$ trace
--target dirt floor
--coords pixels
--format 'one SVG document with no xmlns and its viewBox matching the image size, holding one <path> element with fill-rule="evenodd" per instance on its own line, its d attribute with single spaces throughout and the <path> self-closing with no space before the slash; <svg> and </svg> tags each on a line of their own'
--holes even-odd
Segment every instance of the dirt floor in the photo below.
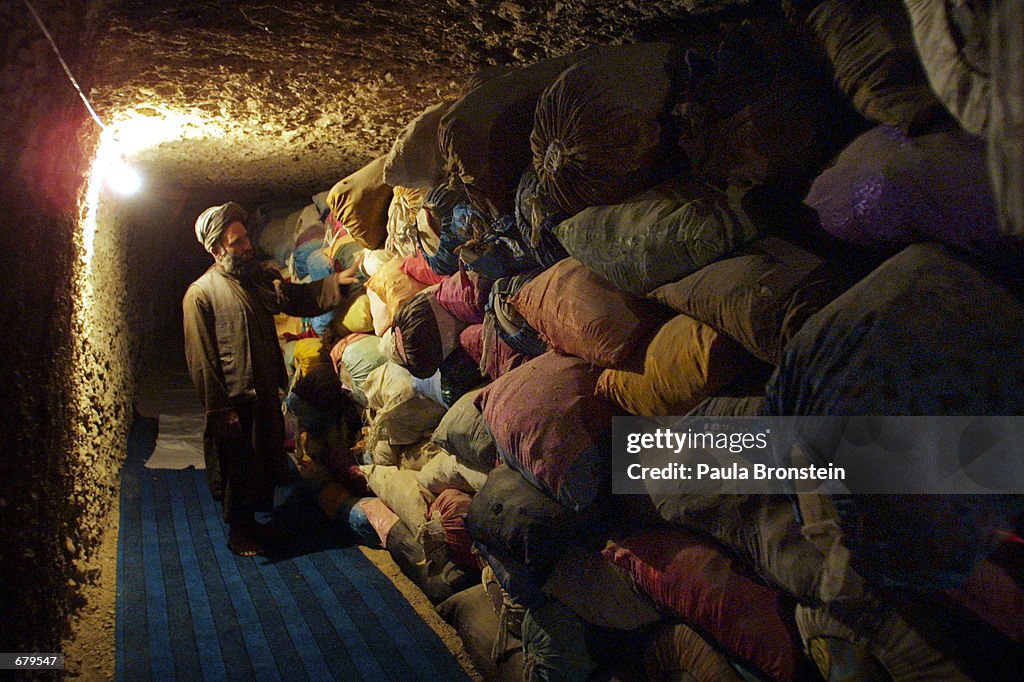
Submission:
<svg viewBox="0 0 1024 682">
<path fill-rule="evenodd" d="M 119 512 L 116 502 L 106 521 L 107 530 L 98 550 L 89 563 L 88 573 L 96 579 L 82 590 L 85 604 L 72 623 L 72 633 L 62 644 L 61 650 L 65 653 L 65 677 L 89 681 L 106 681 L 114 679 L 116 662 L 115 631 L 115 609 L 117 570 L 117 543 Z M 391 580 L 424 620 L 440 637 L 473 680 L 482 680 L 481 676 L 476 672 L 455 631 L 441 619 L 425 595 L 404 575 L 385 550 L 376 550 L 362 547 L 363 553 Z"/>
</svg>

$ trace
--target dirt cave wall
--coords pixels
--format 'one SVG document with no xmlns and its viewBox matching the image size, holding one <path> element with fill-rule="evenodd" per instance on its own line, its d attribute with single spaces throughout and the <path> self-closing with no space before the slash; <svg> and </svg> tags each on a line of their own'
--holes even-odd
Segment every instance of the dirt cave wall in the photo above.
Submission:
<svg viewBox="0 0 1024 682">
<path fill-rule="evenodd" d="M 83 230 L 89 169 L 99 134 L 74 90 L 68 85 L 51 48 L 22 3 L 7 3 L 0 9 L 3 55 L 0 87 L 6 110 L 0 124 L 0 168 L 5 179 L 0 187 L 0 251 L 5 314 L 0 346 L 4 374 L 0 389 L 5 452 L 0 467 L 0 581 L 4 594 L 0 616 L 0 643 L 4 651 L 56 651 L 69 612 L 76 606 L 80 586 L 89 580 L 83 561 L 102 535 L 102 518 L 114 495 L 128 421 L 133 382 L 124 314 L 123 243 L 116 216 L 98 216 L 107 228 L 88 234 Z M 35 2 L 69 65 L 82 66 L 91 41 L 89 6 L 70 2 Z"/>
</svg>

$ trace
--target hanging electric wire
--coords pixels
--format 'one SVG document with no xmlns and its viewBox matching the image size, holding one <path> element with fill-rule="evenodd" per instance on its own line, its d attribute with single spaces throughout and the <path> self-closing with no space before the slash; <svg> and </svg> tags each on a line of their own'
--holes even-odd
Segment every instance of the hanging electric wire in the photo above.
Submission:
<svg viewBox="0 0 1024 682">
<path fill-rule="evenodd" d="M 61 54 L 55 41 L 36 10 L 29 0 L 24 0 L 24 3 L 45 35 L 69 80 L 81 98 L 91 116 L 100 127 L 102 129 L 106 129 L 106 126 L 95 111 Z"/>
</svg>

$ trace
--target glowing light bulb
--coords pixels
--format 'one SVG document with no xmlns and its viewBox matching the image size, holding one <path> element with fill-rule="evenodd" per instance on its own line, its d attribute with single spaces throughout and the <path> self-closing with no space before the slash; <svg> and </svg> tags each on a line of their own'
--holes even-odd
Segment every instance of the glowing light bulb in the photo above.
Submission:
<svg viewBox="0 0 1024 682">
<path fill-rule="evenodd" d="M 116 158 L 105 172 L 105 180 L 108 187 L 115 192 L 123 196 L 129 196 L 134 194 L 142 187 L 143 181 L 142 177 L 139 172 L 121 158 Z"/>
</svg>

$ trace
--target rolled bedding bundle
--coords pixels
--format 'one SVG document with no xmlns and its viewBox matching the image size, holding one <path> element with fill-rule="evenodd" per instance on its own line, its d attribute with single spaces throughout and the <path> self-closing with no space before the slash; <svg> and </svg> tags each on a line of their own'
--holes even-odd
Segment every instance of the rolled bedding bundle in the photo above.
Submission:
<svg viewBox="0 0 1024 682">
<path fill-rule="evenodd" d="M 556 226 L 554 232 L 560 242 L 570 254 L 620 290 L 643 297 L 659 286 L 677 280 L 730 253 L 757 235 L 758 227 L 742 206 L 743 191 L 735 187 L 723 192 L 687 174 L 669 180 L 641 194 L 625 198 L 614 204 L 589 206 Z"/>
<path fill-rule="evenodd" d="M 494 439 L 487 427 L 483 415 L 475 403 L 482 389 L 478 389 L 468 392 L 457 400 L 443 416 L 430 438 L 444 450 L 452 455 L 462 464 L 474 470 L 487 473 L 497 465 L 498 455 Z"/>
<path fill-rule="evenodd" d="M 834 163 L 816 178 L 804 201 L 818 213 L 822 227 L 838 239 L 862 246 L 897 246 L 923 241 L 937 241 L 1012 269 L 1024 261 L 1024 241 L 1019 237 L 1001 234 L 992 184 L 989 178 L 984 141 L 951 124 L 944 128 L 910 136 L 897 126 L 879 126 L 860 135 L 839 154 Z"/>
<path fill-rule="evenodd" d="M 727 653 L 753 665 L 772 680 L 801 680 L 810 664 L 803 655 L 794 616 L 795 600 L 763 584 L 739 561 L 726 554 L 716 545 L 685 529 L 675 528 L 655 531 L 613 541 L 603 552 L 606 558 L 629 572 L 640 587 L 660 605 L 669 609 L 698 631 L 708 633 Z"/>
<path fill-rule="evenodd" d="M 532 328 L 536 329 L 549 348 L 581 358 L 601 367 L 615 367 L 633 354 L 643 338 L 655 329 L 668 317 L 669 311 L 656 303 L 623 293 L 573 258 L 567 258 L 531 279 L 512 297 L 511 304 Z"/>
<path fill-rule="evenodd" d="M 662 614 L 647 594 L 638 589 L 629 573 L 608 561 L 598 552 L 572 547 L 554 566 L 543 587 L 546 594 L 568 607 L 578 616 L 590 624 L 617 630 L 634 630 L 652 625 L 662 619 Z"/>
<path fill-rule="evenodd" d="M 435 496 L 421 487 L 417 479 L 417 472 L 396 467 L 375 465 L 364 465 L 362 469 L 366 475 L 369 488 L 387 507 L 396 513 L 402 521 L 415 535 L 427 523 L 429 506 L 433 501 Z"/>
<path fill-rule="evenodd" d="M 442 279 L 435 293 L 439 303 L 449 312 L 459 320 L 470 325 L 483 323 L 486 305 L 488 301 L 493 281 L 474 272 L 468 272 L 461 269 L 455 273 Z"/>
<path fill-rule="evenodd" d="M 486 423 L 506 464 L 520 472 L 532 483 L 562 504 L 576 511 L 584 510 L 610 486 L 612 417 L 620 412 L 613 404 L 594 395 L 600 371 L 581 359 L 549 352 L 509 372 L 484 388 L 477 399 Z"/>
</svg>

